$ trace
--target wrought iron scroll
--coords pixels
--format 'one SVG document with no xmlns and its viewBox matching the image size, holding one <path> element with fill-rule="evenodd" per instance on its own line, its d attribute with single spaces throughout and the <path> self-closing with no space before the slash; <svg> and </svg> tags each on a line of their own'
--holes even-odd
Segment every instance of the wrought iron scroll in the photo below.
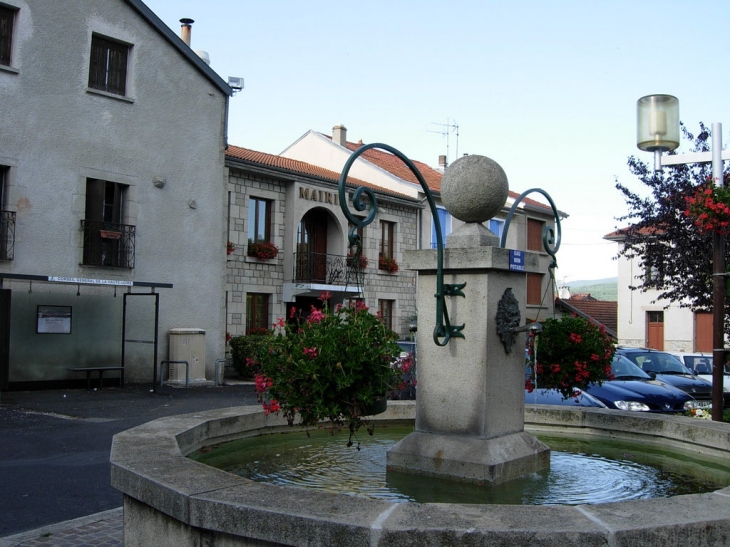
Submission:
<svg viewBox="0 0 730 547">
<path fill-rule="evenodd" d="M 552 199 L 548 193 L 539 188 L 532 188 L 522 193 L 513 203 L 508 214 L 503 231 L 500 243 L 500 247 L 505 247 L 508 230 L 512 219 L 519 204 L 526 196 L 533 192 L 537 192 L 544 196 L 550 204 L 554 216 L 555 224 L 557 231 L 557 238 L 556 231 L 553 227 L 547 225 L 543 227 L 542 239 L 544 248 L 547 254 L 551 256 L 552 260 L 549 266 L 551 270 L 557 267 L 556 255 L 561 242 L 561 230 L 559 213 Z"/>
<path fill-rule="evenodd" d="M 368 187 L 358 187 L 355 191 L 352 198 L 353 207 L 359 212 L 368 211 L 367 216 L 363 219 L 352 214 L 347 205 L 346 184 L 348 174 L 351 167 L 358 157 L 368 150 L 374 148 L 382 149 L 391 153 L 403 161 L 413 174 L 421 185 L 429 204 L 433 218 L 438 219 L 438 215 L 435 203 L 431 193 L 422 175 L 410 159 L 394 148 L 388 145 L 380 143 L 374 143 L 362 146 L 352 153 L 343 168 L 339 181 L 339 199 L 342 210 L 348 220 L 352 225 L 348 235 L 350 246 L 356 249 L 353 255 L 354 260 L 358 260 L 362 249 L 362 244 L 356 229 L 369 225 L 374 219 L 377 209 L 377 202 L 374 192 Z M 436 285 L 436 325 L 433 332 L 433 338 L 435 343 L 440 346 L 446 346 L 451 338 L 464 338 L 463 330 L 464 325 L 451 325 L 445 303 L 445 296 L 465 296 L 462 290 L 466 284 L 443 284 L 443 242 L 440 222 L 434 221 L 437 243 L 437 262 Z"/>
</svg>

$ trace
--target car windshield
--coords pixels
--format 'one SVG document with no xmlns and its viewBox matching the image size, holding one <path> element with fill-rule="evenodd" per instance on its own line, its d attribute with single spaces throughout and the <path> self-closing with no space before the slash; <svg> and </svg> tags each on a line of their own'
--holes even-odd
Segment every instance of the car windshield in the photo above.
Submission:
<svg viewBox="0 0 730 547">
<path fill-rule="evenodd" d="M 614 380 L 645 379 L 650 379 L 651 377 L 635 364 L 624 356 L 620 355 L 616 355 L 613 360 L 611 366 L 611 372 Z"/>
<path fill-rule="evenodd" d="M 641 368 L 644 372 L 659 374 L 693 374 L 690 370 L 681 363 L 680 359 L 668 353 L 660 352 L 630 352 L 623 355 Z"/>
</svg>

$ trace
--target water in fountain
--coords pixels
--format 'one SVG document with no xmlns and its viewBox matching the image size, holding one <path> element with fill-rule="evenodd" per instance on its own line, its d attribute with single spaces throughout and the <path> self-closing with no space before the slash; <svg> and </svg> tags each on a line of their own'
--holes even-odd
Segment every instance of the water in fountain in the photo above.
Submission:
<svg viewBox="0 0 730 547">
<path fill-rule="evenodd" d="M 591 504 L 634 499 L 666 497 L 712 491 L 730 484 L 730 467 L 722 462 L 704 460 L 700 466 L 695 456 L 688 458 L 676 452 L 600 438 L 580 439 L 539 437 L 552 448 L 550 470 L 498 485 L 478 485 L 392 472 L 386 469 L 386 451 L 396 442 L 412 431 L 412 426 L 384 426 L 377 429 L 374 436 L 362 439 L 359 450 L 347 447 L 342 435 L 332 435 L 324 430 L 310 432 L 310 438 L 301 431 L 243 439 L 204 449 L 190 456 L 196 460 L 254 480 L 285 486 L 302 487 L 396 501 L 414 501 L 422 503 L 533 504 Z"/>
</svg>

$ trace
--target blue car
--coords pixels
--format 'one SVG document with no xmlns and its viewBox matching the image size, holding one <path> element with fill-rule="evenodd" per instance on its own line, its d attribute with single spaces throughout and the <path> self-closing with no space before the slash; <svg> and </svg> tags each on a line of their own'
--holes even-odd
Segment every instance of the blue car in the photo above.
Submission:
<svg viewBox="0 0 730 547">
<path fill-rule="evenodd" d="M 525 391 L 525 402 L 529 404 L 558 404 L 589 407 L 598 407 L 596 400 L 604 408 L 633 411 L 660 413 L 681 413 L 699 406 L 697 401 L 685 392 L 653 378 L 629 360 L 617 355 L 612 362 L 612 379 L 604 381 L 601 385 L 593 384 L 583 390 L 579 390 L 579 397 L 563 400 L 562 395 L 556 390 L 539 388 L 539 376 L 537 382 L 538 387 L 531 392 Z"/>
</svg>

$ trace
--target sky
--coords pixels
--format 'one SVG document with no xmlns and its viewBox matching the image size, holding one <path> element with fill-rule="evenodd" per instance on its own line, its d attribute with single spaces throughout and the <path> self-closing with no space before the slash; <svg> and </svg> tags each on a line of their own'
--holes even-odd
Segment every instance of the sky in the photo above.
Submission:
<svg viewBox="0 0 730 547">
<path fill-rule="evenodd" d="M 166 25 L 179 34 L 181 17 L 194 19 L 191 48 L 208 52 L 212 67 L 225 81 L 230 75 L 244 78 L 244 89 L 230 98 L 229 144 L 277 155 L 311 129 L 329 135 L 334 125 L 346 125 L 349 142 L 387 143 L 411 158 L 437 167 L 440 154 L 452 162 L 465 154 L 481 154 L 499 163 L 506 172 L 511 190 L 520 193 L 531 188 L 543 188 L 567 217 L 563 222 L 556 277 L 560 286 L 583 280 L 595 280 L 617 276 L 616 244 L 602 238 L 621 225 L 615 219 L 627 212 L 626 203 L 615 186 L 617 180 L 645 196 L 645 187 L 628 172 L 627 159 L 633 155 L 653 163 L 652 155 L 636 149 L 636 101 L 642 96 L 661 93 L 679 98 L 681 120 L 696 133 L 700 123 L 723 122 L 723 142 L 730 141 L 730 73 L 722 61 L 727 60 L 730 41 L 730 3 L 725 0 L 539 0 L 449 0 L 372 0 L 365 2 L 318 0 L 144 0 Z"/>
</svg>

